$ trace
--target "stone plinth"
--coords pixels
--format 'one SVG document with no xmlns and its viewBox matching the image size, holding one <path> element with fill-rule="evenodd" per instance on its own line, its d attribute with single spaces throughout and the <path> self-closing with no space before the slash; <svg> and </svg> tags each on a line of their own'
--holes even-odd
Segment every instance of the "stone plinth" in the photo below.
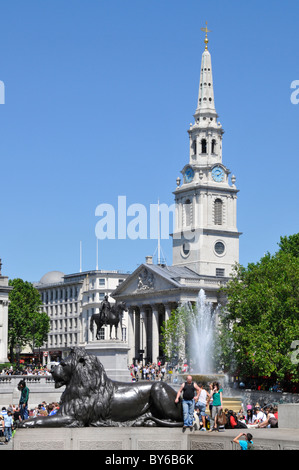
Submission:
<svg viewBox="0 0 299 470">
<path fill-rule="evenodd" d="M 86 352 L 95 356 L 99 358 L 105 369 L 107 375 L 110 379 L 120 381 L 127 382 L 131 381 L 132 378 L 128 369 L 128 352 L 130 348 L 126 342 L 115 340 L 99 340 L 97 341 L 93 341 L 88 343 L 85 347 Z"/>
<path fill-rule="evenodd" d="M 139 451 L 148 451 L 154 455 L 165 450 L 169 454 L 178 454 L 182 451 L 189 451 L 187 455 L 194 455 L 195 459 L 200 456 L 199 450 L 240 450 L 240 447 L 232 442 L 233 438 L 237 436 L 240 430 L 227 430 L 217 433 L 212 433 L 197 431 L 191 432 L 187 430 L 183 433 L 181 428 L 159 428 L 113 427 L 97 428 L 92 427 L 88 428 L 49 428 L 17 429 L 16 433 L 10 444 L 12 450 L 91 450 L 114 451 L 117 456 L 123 455 L 123 451 L 136 451 L 125 455 L 137 456 Z M 254 446 L 255 450 L 299 450 L 299 430 L 279 429 L 256 429 L 252 430 Z M 104 452 L 98 457 L 106 456 Z"/>
<path fill-rule="evenodd" d="M 290 404 L 279 404 L 278 409 L 279 427 L 291 429 L 299 429 L 299 404 L 292 403 Z"/>
</svg>

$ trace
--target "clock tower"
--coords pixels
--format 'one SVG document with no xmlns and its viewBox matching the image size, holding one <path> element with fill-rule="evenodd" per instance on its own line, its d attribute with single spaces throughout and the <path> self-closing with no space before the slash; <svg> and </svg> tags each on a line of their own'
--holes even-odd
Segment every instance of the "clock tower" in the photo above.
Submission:
<svg viewBox="0 0 299 470">
<path fill-rule="evenodd" d="M 237 196 L 238 190 L 235 185 L 236 177 L 230 174 L 230 170 L 222 163 L 222 143 L 224 131 L 218 119 L 215 107 L 211 57 L 208 47 L 207 26 L 201 29 L 205 32 L 205 49 L 202 55 L 199 89 L 197 105 L 194 116 L 194 123 L 190 125 L 188 132 L 189 136 L 189 161 L 182 170 L 182 178 L 177 178 L 177 187 L 174 192 L 176 207 L 175 227 L 173 236 L 173 266 L 186 266 L 200 275 L 211 277 L 230 277 L 232 266 L 239 261 L 239 238 L 240 234 L 237 229 Z"/>
</svg>

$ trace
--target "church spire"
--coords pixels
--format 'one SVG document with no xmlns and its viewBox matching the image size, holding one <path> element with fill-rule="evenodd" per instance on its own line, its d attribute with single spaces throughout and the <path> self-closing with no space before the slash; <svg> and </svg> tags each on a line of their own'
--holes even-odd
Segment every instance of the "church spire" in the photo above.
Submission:
<svg viewBox="0 0 299 470">
<path fill-rule="evenodd" d="M 197 118 L 201 116 L 212 117 L 217 117 L 215 106 L 212 71 L 211 56 L 208 50 L 208 32 L 212 32 L 207 29 L 207 22 L 206 27 L 201 29 L 205 34 L 205 49 L 202 55 L 201 68 L 199 89 L 197 106 L 196 111 L 194 117 Z"/>
</svg>

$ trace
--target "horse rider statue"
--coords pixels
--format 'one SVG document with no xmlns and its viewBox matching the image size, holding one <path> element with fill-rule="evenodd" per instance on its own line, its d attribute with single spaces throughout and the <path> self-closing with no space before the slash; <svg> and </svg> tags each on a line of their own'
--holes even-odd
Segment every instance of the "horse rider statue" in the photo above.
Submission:
<svg viewBox="0 0 299 470">
<path fill-rule="evenodd" d="M 105 324 L 107 324 L 108 321 L 110 316 L 109 314 L 111 311 L 111 305 L 109 301 L 108 300 L 108 295 L 105 295 L 104 299 L 101 304 L 100 307 L 99 312 L 101 321 Z"/>
</svg>

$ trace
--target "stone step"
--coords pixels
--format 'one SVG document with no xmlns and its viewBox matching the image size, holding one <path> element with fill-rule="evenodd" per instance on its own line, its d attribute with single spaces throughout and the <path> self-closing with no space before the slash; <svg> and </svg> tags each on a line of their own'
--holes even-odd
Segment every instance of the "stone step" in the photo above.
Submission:
<svg viewBox="0 0 299 470">
<path fill-rule="evenodd" d="M 235 398 L 231 397 L 223 397 L 223 408 L 226 409 L 232 410 L 236 412 L 239 412 L 242 407 L 242 400 L 240 399 Z"/>
</svg>

